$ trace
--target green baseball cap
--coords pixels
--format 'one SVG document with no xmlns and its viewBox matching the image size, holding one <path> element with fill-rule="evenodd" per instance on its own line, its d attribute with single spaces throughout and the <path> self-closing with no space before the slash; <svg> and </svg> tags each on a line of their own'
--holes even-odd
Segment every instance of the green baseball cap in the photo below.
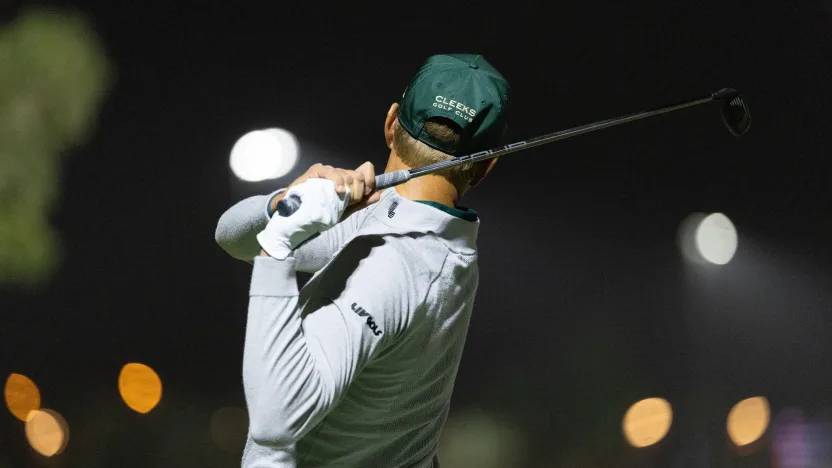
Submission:
<svg viewBox="0 0 832 468">
<path fill-rule="evenodd" d="M 503 76 L 480 55 L 470 54 L 433 55 L 425 61 L 404 92 L 398 112 L 399 123 L 411 136 L 440 151 L 456 156 L 469 154 L 497 146 L 506 130 L 506 116 L 510 93 L 510 86 Z M 453 145 L 435 140 L 423 130 L 425 122 L 432 117 L 442 117 L 450 119 L 462 128 L 462 139 L 459 145 Z"/>
</svg>

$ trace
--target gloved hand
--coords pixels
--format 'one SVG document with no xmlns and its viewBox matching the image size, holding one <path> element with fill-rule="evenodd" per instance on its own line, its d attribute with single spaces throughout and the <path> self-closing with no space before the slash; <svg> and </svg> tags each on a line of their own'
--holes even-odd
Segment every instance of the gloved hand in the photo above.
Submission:
<svg viewBox="0 0 832 468">
<path fill-rule="evenodd" d="M 269 222 L 264 230 L 257 235 L 257 240 L 264 251 L 271 257 L 282 260 L 288 257 L 293 249 L 312 236 L 333 227 L 340 219 L 350 200 L 350 194 L 348 186 L 340 196 L 336 191 L 335 184 L 329 179 L 311 178 L 306 181 L 290 188 L 286 191 L 286 196 L 296 195 L 300 198 L 302 203 L 300 208 L 290 216 L 286 217 L 274 215 Z"/>
</svg>

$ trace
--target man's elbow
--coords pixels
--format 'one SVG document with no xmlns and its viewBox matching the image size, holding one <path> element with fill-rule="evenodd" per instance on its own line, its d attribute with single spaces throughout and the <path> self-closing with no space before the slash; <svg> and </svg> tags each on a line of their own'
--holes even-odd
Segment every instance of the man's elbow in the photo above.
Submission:
<svg viewBox="0 0 832 468">
<path fill-rule="evenodd" d="M 222 220 L 220 220 L 215 230 L 214 237 L 216 243 L 224 250 L 226 250 L 227 240 L 227 235 L 225 227 L 222 222 Z"/>
<path fill-rule="evenodd" d="M 292 409 L 273 405 L 255 413 L 251 412 L 249 429 L 251 437 L 257 444 L 277 448 L 289 447 L 298 441 L 304 434 L 303 428 L 308 425 L 311 415 L 308 408 L 296 408 Z"/>
<path fill-rule="evenodd" d="M 286 425 L 278 421 L 265 421 L 252 417 L 250 424 L 250 435 L 253 441 L 259 445 L 275 448 L 286 448 L 292 446 L 300 439 L 300 435 L 298 431 L 294 431 Z"/>
<path fill-rule="evenodd" d="M 247 249 L 245 245 L 241 245 L 245 243 L 244 235 L 245 233 L 231 222 L 221 217 L 218 223 L 214 236 L 215 241 L 221 249 L 233 258 L 251 263 L 255 254 L 251 254 L 254 249 Z M 259 249 L 256 250 L 259 254 Z"/>
<path fill-rule="evenodd" d="M 264 401 L 260 402 L 257 410 L 250 411 L 250 434 L 252 439 L 260 445 L 278 448 L 288 447 L 300 440 L 320 416 L 326 413 L 325 407 L 329 405 L 323 404 L 319 387 L 315 387 L 310 391 L 294 397 L 284 397 L 291 401 L 298 401 L 297 405 L 285 405 L 285 399 Z"/>
</svg>

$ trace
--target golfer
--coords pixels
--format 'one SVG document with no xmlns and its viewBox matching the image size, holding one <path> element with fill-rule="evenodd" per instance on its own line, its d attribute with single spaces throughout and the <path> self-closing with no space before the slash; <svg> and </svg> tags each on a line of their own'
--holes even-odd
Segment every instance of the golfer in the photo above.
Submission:
<svg viewBox="0 0 832 468">
<path fill-rule="evenodd" d="M 497 160 L 487 160 L 414 179 L 390 189 L 375 192 L 373 164 L 367 162 L 354 171 L 316 164 L 284 190 L 243 200 L 224 213 L 217 224 L 216 241 L 232 257 L 253 263 L 243 363 L 243 382 L 251 426 L 241 466 L 262 468 L 315 467 L 406 468 L 438 467 L 437 447 L 447 414 L 478 285 L 477 248 L 478 214 L 457 204 L 461 196 L 484 179 Z M 423 64 L 398 103 L 390 105 L 383 132 L 390 151 L 385 172 L 415 168 L 498 146 L 506 128 L 505 117 L 510 93 L 508 83 L 481 55 L 433 55 Z M 275 214 L 278 201 L 290 193 L 301 198 L 300 210 L 285 218 Z M 299 271 L 315 274 L 299 291 L 295 273 Z"/>
</svg>

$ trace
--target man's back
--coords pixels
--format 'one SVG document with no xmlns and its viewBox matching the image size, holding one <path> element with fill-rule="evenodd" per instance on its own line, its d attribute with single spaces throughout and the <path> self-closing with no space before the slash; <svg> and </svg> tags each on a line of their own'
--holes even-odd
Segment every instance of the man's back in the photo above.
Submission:
<svg viewBox="0 0 832 468">
<path fill-rule="evenodd" d="M 478 279 L 476 259 L 476 235 L 479 222 L 471 212 L 440 208 L 402 198 L 392 189 L 383 194 L 380 202 L 356 214 L 358 225 L 332 260 L 316 273 L 300 293 L 304 329 L 327 330 L 315 312 L 329 303 L 350 311 L 344 320 L 360 320 L 365 329 L 358 340 L 386 337 L 372 359 L 360 364 L 351 383 L 330 412 L 313 428 L 290 447 L 269 447 L 249 439 L 243 459 L 243 467 L 317 467 L 321 466 L 424 467 L 432 465 L 447 411 L 466 335 Z M 400 293 L 392 296 L 377 288 L 379 275 L 404 286 Z M 332 356 L 312 354 L 318 363 L 331 360 Z M 385 269 L 360 268 L 381 263 Z M 327 339 L 318 333 L 316 339 Z M 303 247 L 297 255 L 303 257 Z"/>
</svg>

